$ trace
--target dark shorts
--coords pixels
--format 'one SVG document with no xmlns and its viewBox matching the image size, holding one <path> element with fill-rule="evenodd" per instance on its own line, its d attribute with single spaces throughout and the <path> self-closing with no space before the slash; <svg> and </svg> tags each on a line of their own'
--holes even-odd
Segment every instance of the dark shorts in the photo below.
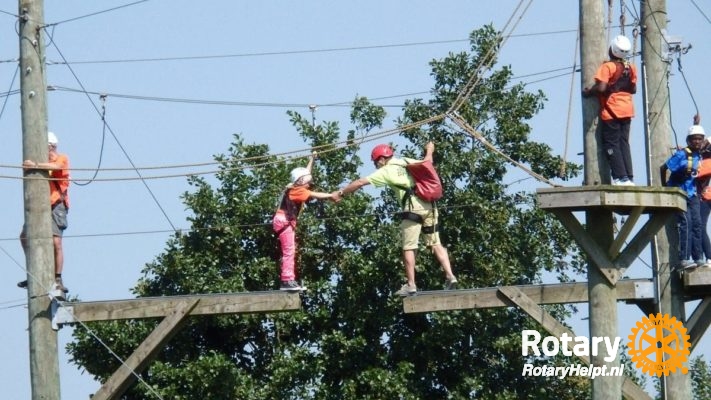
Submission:
<svg viewBox="0 0 711 400">
<path fill-rule="evenodd" d="M 63 232 L 68 226 L 67 215 L 68 211 L 63 203 L 59 203 L 52 208 L 52 235 L 54 236 L 63 237 Z M 21 237 L 26 237 L 26 226 L 23 225 L 23 228 L 21 233 Z"/>
</svg>

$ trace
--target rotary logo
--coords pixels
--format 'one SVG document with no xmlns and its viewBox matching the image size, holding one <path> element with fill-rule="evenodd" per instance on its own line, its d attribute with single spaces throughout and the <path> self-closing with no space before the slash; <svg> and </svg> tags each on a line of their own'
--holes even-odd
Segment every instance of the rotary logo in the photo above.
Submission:
<svg viewBox="0 0 711 400">
<path fill-rule="evenodd" d="M 688 368 L 684 367 L 683 363 L 687 362 L 690 351 L 689 336 L 685 327 L 675 317 L 671 317 L 667 314 L 649 314 L 649 318 L 644 317 L 632 329 L 632 334 L 627 337 L 631 340 L 628 344 L 631 360 L 638 369 L 651 376 L 669 375 L 669 373 L 679 370 L 684 374 L 688 373 Z"/>
</svg>

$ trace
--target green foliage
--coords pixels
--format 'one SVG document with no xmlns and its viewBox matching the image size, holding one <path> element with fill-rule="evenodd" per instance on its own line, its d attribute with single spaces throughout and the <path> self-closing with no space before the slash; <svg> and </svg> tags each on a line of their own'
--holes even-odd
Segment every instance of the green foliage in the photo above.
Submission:
<svg viewBox="0 0 711 400">
<path fill-rule="evenodd" d="M 711 363 L 705 361 L 702 355 L 692 359 L 690 363 L 690 370 L 692 386 L 693 400 L 711 400 Z"/>
<path fill-rule="evenodd" d="M 142 376 L 163 398 L 198 399 L 441 399 L 577 399 L 589 395 L 586 380 L 523 377 L 520 332 L 531 324 L 525 313 L 515 309 L 474 310 L 427 314 L 403 314 L 402 301 L 391 294 L 402 282 L 401 252 L 397 244 L 396 203 L 388 191 L 376 198 L 362 190 L 337 204 L 311 203 L 299 218 L 297 272 L 309 287 L 299 312 L 191 318 Z M 471 137 L 441 121 L 401 133 L 401 140 L 409 143 L 397 153 L 418 158 L 427 140 L 436 141 L 435 162 L 445 184 L 445 196 L 440 203 L 442 240 L 447 246 L 462 288 L 538 283 L 544 270 L 558 274 L 563 279 L 581 263 L 573 240 L 553 218 L 537 208 L 532 194 L 514 190 L 502 182 L 512 173 L 512 166 Z M 176 234 L 152 263 L 148 264 L 134 290 L 137 297 L 272 290 L 277 288 L 279 259 L 270 220 L 291 168 L 305 165 L 305 160 L 282 160 L 270 155 L 268 145 L 247 143 L 237 135 L 227 154 L 216 156 L 221 165 L 216 188 L 199 176 L 189 179 L 193 189 L 182 197 L 191 214 L 192 231 Z M 472 33 L 472 51 L 432 61 L 434 83 L 433 96 L 427 103 L 418 98 L 407 102 L 399 125 L 442 114 L 475 72 L 480 81 L 459 114 L 502 151 L 550 179 L 556 176 L 560 162 L 546 145 L 529 141 L 530 127 L 526 121 L 542 108 L 544 95 L 525 92 L 520 84 L 509 88 L 510 68 L 477 70 L 477 65 L 499 42 L 491 26 Z M 338 124 L 329 121 L 315 126 L 296 112 L 288 112 L 292 123 L 307 145 L 320 151 L 313 173 L 318 190 L 331 191 L 358 177 L 362 163 L 357 154 L 356 136 L 383 125 L 385 110 L 358 96 L 354 101 L 347 147 L 336 146 L 342 140 Z M 149 334 L 156 321 L 123 321 L 90 325 L 123 358 Z M 69 350 L 75 363 L 104 381 L 118 365 L 86 332 L 78 328 Z M 422 250 L 418 255 L 417 286 L 429 290 L 441 288 L 444 279 L 432 255 Z M 125 395 L 126 399 L 153 399 L 145 385 L 136 385 Z M 547 310 L 560 318 L 566 314 L 564 307 L 551 307 Z M 568 174 L 573 177 L 581 168 L 569 164 Z"/>
</svg>

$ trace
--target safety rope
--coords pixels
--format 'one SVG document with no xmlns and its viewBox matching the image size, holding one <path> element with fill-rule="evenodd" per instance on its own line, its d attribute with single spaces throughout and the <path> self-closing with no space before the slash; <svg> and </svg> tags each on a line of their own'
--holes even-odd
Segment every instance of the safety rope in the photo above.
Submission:
<svg viewBox="0 0 711 400">
<path fill-rule="evenodd" d="M 565 132 L 564 150 L 563 150 L 561 166 L 559 176 L 561 179 L 565 179 L 566 175 L 568 146 L 570 133 L 570 128 L 572 116 L 573 100 L 576 77 L 577 62 L 579 45 L 580 35 L 578 29 L 578 33 L 576 36 L 575 48 L 574 52 L 569 94 L 569 99 Z"/>
<path fill-rule="evenodd" d="M 561 187 L 561 185 L 556 184 L 543 176 L 533 171 L 504 153 L 491 144 L 485 137 L 470 125 L 460 116 L 455 112 L 447 113 L 447 117 L 458 126 L 471 136 L 493 152 L 501 156 L 537 180 L 548 184 L 553 187 Z"/>
<path fill-rule="evenodd" d="M 81 183 L 77 181 L 73 181 L 73 183 L 78 186 L 87 186 L 96 179 L 101 168 L 102 161 L 104 152 L 104 148 L 106 136 L 106 130 L 107 126 L 106 121 L 106 98 L 105 94 L 100 96 L 102 113 L 101 114 L 102 126 L 102 137 L 99 155 L 98 163 L 93 175 L 90 179 L 85 182 Z"/>
</svg>

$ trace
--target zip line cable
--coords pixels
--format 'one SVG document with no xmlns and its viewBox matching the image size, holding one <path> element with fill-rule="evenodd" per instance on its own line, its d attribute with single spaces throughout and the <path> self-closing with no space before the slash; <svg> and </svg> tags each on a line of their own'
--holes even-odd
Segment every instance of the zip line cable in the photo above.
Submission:
<svg viewBox="0 0 711 400">
<path fill-rule="evenodd" d="M 162 213 L 169 224 L 175 230 L 175 226 L 151 189 L 143 178 L 139 170 L 135 168 L 135 164 L 130 156 L 106 121 L 104 121 L 106 127 L 109 131 L 126 158 L 134 169 L 139 178 L 157 206 Z M 61 58 L 66 61 L 66 59 L 53 38 L 49 31 L 45 29 L 45 31 L 49 37 L 51 43 L 57 51 Z M 74 71 L 70 64 L 65 64 L 81 88 L 85 91 L 85 87 Z M 97 114 L 101 115 L 101 113 L 89 94 L 87 92 L 86 97 L 94 108 Z"/>
<path fill-rule="evenodd" d="M 397 43 L 377 45 L 369 45 L 333 48 L 291 50 L 253 53 L 220 54 L 216 55 L 192 56 L 176 56 L 145 58 L 102 60 L 87 60 L 71 61 L 71 64 L 101 64 L 124 63 L 156 62 L 173 61 L 184 61 L 210 59 L 239 58 L 305 54 L 356 51 L 377 49 L 424 46 L 453 43 L 469 42 L 470 39 L 466 39 L 451 39 L 417 42 Z M 525 37 L 560 34 L 576 32 L 575 28 L 570 30 L 563 30 L 511 35 L 508 37 Z M 69 63 L 67 61 L 53 61 L 49 60 L 47 64 L 52 65 Z"/>
<path fill-rule="evenodd" d="M 264 102 L 242 101 L 219 100 L 201 99 L 178 98 L 124 94 L 106 92 L 86 91 L 88 94 L 103 96 L 136 100 L 196 104 L 235 106 L 267 107 L 284 108 L 307 108 L 314 103 L 278 103 Z M 430 90 L 396 95 L 368 98 L 373 101 L 429 94 Z M 560 68 L 521 75 L 511 79 L 519 79 L 561 71 L 565 71 L 570 69 L 570 67 L 562 67 Z M 79 89 L 50 85 L 47 90 L 61 91 L 84 94 L 85 92 Z M 353 101 L 343 101 L 341 102 L 317 104 L 318 107 L 350 107 Z M 386 105 L 380 104 L 379 107 L 399 108 L 403 107 L 403 104 Z M 567 73 L 547 78 L 549 79 L 567 75 Z M 530 84 L 542 81 L 547 79 L 529 82 Z"/>
</svg>

